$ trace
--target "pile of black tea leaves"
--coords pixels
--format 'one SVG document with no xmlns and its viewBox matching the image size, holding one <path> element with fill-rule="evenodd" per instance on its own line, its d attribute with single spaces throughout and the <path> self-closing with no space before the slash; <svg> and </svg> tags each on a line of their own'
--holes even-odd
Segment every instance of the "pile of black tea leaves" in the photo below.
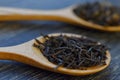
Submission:
<svg viewBox="0 0 120 80">
<path fill-rule="evenodd" d="M 92 3 L 87 3 L 81 4 L 76 8 L 74 9 L 74 13 L 79 17 L 90 22 L 105 26 L 115 26 L 120 25 L 120 7 L 116 6 L 113 5 L 108 2 L 104 3 L 100 2 L 94 2 Z"/>
<path fill-rule="evenodd" d="M 36 43 L 33 44 L 33 46 L 40 50 L 42 53 L 48 60 L 49 61 L 57 65 L 56 69 L 61 66 L 66 68 L 73 69 L 84 69 L 88 67 L 97 66 L 106 65 L 106 61 L 107 57 L 106 56 L 106 51 L 109 49 L 104 45 L 103 45 L 91 39 L 84 37 L 79 37 L 63 35 L 62 34 L 58 36 L 50 36 L 46 35 L 42 37 L 46 40 L 45 41 L 44 43 L 41 42 L 37 39 L 35 39 Z"/>
</svg>

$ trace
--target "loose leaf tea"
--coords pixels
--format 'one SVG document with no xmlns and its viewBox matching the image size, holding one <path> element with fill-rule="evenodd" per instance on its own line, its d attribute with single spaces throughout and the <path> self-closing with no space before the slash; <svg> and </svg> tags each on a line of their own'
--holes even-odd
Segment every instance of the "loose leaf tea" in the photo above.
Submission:
<svg viewBox="0 0 120 80">
<path fill-rule="evenodd" d="M 56 67 L 58 68 L 60 66 L 61 66 L 72 69 L 82 69 L 88 67 L 90 67 L 98 65 L 104 65 L 107 63 L 105 62 L 107 58 L 106 55 L 107 47 L 99 43 L 88 38 L 82 37 L 78 37 L 63 35 L 62 34 L 58 36 L 49 36 L 47 35 L 42 37 L 45 39 L 45 42 L 43 43 L 36 39 L 35 38 L 36 44 L 35 42 L 33 46 L 39 49 L 46 58 L 51 62 L 59 66 Z"/>
<path fill-rule="evenodd" d="M 120 25 L 120 8 L 116 6 L 110 5 L 109 6 L 106 2 L 106 4 L 98 2 L 93 2 L 95 3 L 90 3 L 82 4 L 75 9 L 74 8 L 74 13 L 81 18 L 82 18 L 93 23 L 95 23 L 106 26 L 115 26 Z"/>
</svg>

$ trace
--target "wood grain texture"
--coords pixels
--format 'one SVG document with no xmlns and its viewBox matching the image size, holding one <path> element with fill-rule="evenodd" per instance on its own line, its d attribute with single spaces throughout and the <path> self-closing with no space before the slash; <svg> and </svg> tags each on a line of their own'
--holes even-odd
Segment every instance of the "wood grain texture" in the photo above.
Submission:
<svg viewBox="0 0 120 80">
<path fill-rule="evenodd" d="M 119 80 L 120 78 L 120 38 L 120 32 L 113 33 L 101 32 L 96 31 L 87 29 L 79 28 L 77 26 L 73 25 L 65 24 L 66 23 L 48 22 L 35 21 L 31 22 L 27 21 L 26 22 L 22 21 L 23 22 L 0 22 L 0 46 L 7 46 L 16 45 L 30 40 L 39 36 L 40 36 L 40 33 L 46 34 L 50 33 L 61 32 L 66 32 L 80 34 L 90 37 L 91 37 L 109 46 L 111 49 L 110 51 L 112 56 L 112 60 L 110 66 L 106 69 L 103 71 L 96 74 L 83 77 L 76 77 L 65 75 L 60 74 L 40 69 L 30 66 L 20 63 L 12 61 L 6 61 L 0 60 L 0 80 Z M 38 3 L 36 2 L 32 3 L 32 1 L 30 0 L 23 0 L 19 1 L 13 0 L 6 1 L 0 0 L 0 5 L 5 6 L 21 7 L 34 8 L 40 8 Z M 73 0 L 75 1 L 69 0 L 70 1 L 69 3 L 67 2 L 68 0 L 64 0 L 64 5 L 61 1 L 61 4 L 57 5 L 53 5 L 51 4 L 46 7 L 42 5 L 42 8 L 50 9 L 48 7 L 53 8 L 56 6 L 57 6 L 57 8 L 63 7 L 69 5 L 70 5 L 76 1 L 76 3 L 80 1 L 81 0 Z M 30 4 L 34 4 L 34 6 L 29 5 Z M 56 3 L 59 1 L 52 0 L 55 1 Z M 112 0 L 110 1 L 114 2 L 114 0 Z M 20 4 L 24 4 L 23 6 Z M 120 1 L 118 0 L 117 0 L 115 1 Z M 62 3 L 63 5 L 63 6 L 61 5 Z M 28 5 L 26 5 L 27 3 Z M 51 7 L 49 6 L 51 5 Z"/>
</svg>

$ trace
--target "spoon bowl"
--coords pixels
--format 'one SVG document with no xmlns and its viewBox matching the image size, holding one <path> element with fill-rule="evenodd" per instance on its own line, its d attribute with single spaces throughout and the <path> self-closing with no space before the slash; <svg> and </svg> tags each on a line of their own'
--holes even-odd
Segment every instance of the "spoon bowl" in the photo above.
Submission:
<svg viewBox="0 0 120 80">
<path fill-rule="evenodd" d="M 0 21 L 14 21 L 18 20 L 16 21 L 21 20 L 48 20 L 59 21 L 68 23 L 77 25 L 81 25 L 85 28 L 89 28 L 98 30 L 107 31 L 113 32 L 118 31 L 120 31 L 120 25 L 116 26 L 103 26 L 98 24 L 92 23 L 83 19 L 79 17 L 74 13 L 74 9 L 77 8 L 78 5 L 72 5 L 74 6 L 70 6 L 63 9 L 55 10 L 50 10 L 46 11 L 40 10 L 36 10 L 26 9 L 14 8 L 0 7 Z"/>
<path fill-rule="evenodd" d="M 100 71 L 106 68 L 110 63 L 111 57 L 109 51 L 106 52 L 106 57 L 107 57 L 106 61 L 106 65 L 101 65 L 97 66 L 89 67 L 85 70 L 73 69 L 68 69 L 64 67 L 60 67 L 56 69 L 54 68 L 58 65 L 56 65 L 48 61 L 46 57 L 44 57 L 40 50 L 39 50 L 36 48 L 31 46 L 35 43 L 36 43 L 35 40 L 30 40 L 32 41 L 29 41 L 25 43 L 15 46 L 9 47 L 1 47 L 0 50 L 0 59 L 11 60 L 13 60 L 27 64 L 43 69 L 59 73 L 71 75 L 78 76 L 87 75 L 95 73 Z M 69 36 L 82 37 L 79 35 L 73 34 L 63 33 L 63 35 Z M 57 33 L 53 34 L 49 34 L 49 36 L 57 36 L 62 34 L 60 33 Z M 40 38 L 36 38 L 42 42 L 44 42 L 45 41 L 43 37 L 38 37 Z"/>
</svg>

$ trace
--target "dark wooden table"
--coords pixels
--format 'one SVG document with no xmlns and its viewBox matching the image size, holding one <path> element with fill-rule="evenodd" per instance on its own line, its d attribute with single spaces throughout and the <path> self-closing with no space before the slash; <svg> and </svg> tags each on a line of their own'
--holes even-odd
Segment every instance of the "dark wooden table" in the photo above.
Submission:
<svg viewBox="0 0 120 80">
<path fill-rule="evenodd" d="M 28 41 L 41 35 L 39 34 L 41 33 L 46 34 L 50 33 L 59 32 L 66 32 L 80 34 L 90 37 L 91 37 L 109 46 L 111 49 L 112 60 L 110 66 L 106 69 L 96 74 L 91 75 L 83 77 L 77 77 L 65 75 L 57 73 L 51 72 L 33 67 L 28 65 L 13 61 L 4 60 L 0 60 L 0 80 L 120 80 L 120 32 L 110 33 L 106 32 L 102 32 L 88 29 L 81 28 L 78 26 L 68 24 L 60 22 L 36 21 L 15 21 L 11 22 L 0 22 L 0 46 L 10 46 L 20 44 L 24 42 Z M 83 2 L 89 1 L 87 0 L 59 0 L 61 1 L 55 0 L 6 0 L 0 0 L 0 6 L 15 7 L 25 8 L 40 9 L 57 9 L 65 7 L 82 1 Z M 113 2 L 115 1 L 111 0 L 113 4 L 114 3 L 119 4 L 120 2 L 120 0 L 115 0 L 116 1 L 119 1 L 117 2 Z M 95 1 L 93 0 L 88 0 L 91 1 Z"/>
</svg>

